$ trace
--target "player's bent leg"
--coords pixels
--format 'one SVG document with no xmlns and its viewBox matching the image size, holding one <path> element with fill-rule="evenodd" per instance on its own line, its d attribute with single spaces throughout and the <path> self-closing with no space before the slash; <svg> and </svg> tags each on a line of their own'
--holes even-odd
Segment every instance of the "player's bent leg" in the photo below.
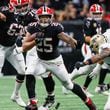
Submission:
<svg viewBox="0 0 110 110">
<path fill-rule="evenodd" d="M 87 73 L 91 72 L 95 65 L 88 65 L 83 67 L 82 67 L 78 70 L 76 69 L 75 68 L 71 74 L 68 74 L 71 80 L 77 79 L 76 78 L 81 76 L 84 75 L 89 74 Z M 64 87 L 62 87 L 62 92 L 65 94 L 69 94 L 69 91 Z M 93 96 L 92 93 L 91 96 Z M 90 97 L 90 94 L 89 95 Z"/>
<path fill-rule="evenodd" d="M 90 98 L 88 98 L 83 90 L 79 85 L 74 83 L 74 85 L 72 91 L 74 93 L 82 99 L 90 110 L 96 110 L 96 106 L 95 105 Z"/>
<path fill-rule="evenodd" d="M 93 69 L 95 65 L 87 65 L 85 66 L 78 69 L 80 70 L 74 69 L 73 71 L 70 75 L 70 79 L 73 80 L 78 77 L 82 75 L 85 75 L 91 72 Z"/>
<path fill-rule="evenodd" d="M 55 69 L 54 67 L 53 72 L 62 83 L 66 88 L 70 90 L 82 99 L 90 110 L 96 110 L 96 106 L 95 105 L 90 98 L 87 97 L 85 93 L 79 85 L 75 84 L 73 84 L 69 77 L 65 67 L 63 63 L 61 65 L 57 66 L 55 66 Z"/>
<path fill-rule="evenodd" d="M 20 89 L 22 85 L 22 84 L 24 81 L 24 79 L 25 75 L 17 75 L 16 78 L 15 86 L 12 94 L 10 99 L 15 102 L 19 105 L 23 107 L 27 106 L 26 105 L 22 99 L 20 95 Z"/>
<path fill-rule="evenodd" d="M 84 91 L 79 85 L 74 83 L 74 85 L 71 81 L 70 83 L 66 83 L 64 84 L 66 88 L 67 88 L 73 92 L 75 94 L 81 98 L 79 99 L 82 99 L 84 103 L 85 101 L 86 106 L 90 109 L 88 110 L 96 110 L 96 106 L 95 105 L 90 98 L 88 98 Z M 67 85 L 66 86 L 66 84 L 67 84 Z"/>
</svg>

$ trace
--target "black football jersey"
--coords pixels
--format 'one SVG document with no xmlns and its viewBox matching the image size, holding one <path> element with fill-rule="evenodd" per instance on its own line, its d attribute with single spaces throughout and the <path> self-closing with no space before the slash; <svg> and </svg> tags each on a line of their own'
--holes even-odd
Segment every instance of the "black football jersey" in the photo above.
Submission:
<svg viewBox="0 0 110 110">
<path fill-rule="evenodd" d="M 4 46 L 10 46 L 14 45 L 18 36 L 23 36 L 25 33 L 25 26 L 29 24 L 29 23 L 33 21 L 32 17 L 29 16 L 32 14 L 27 15 L 29 14 L 26 15 L 26 19 L 22 19 L 23 22 L 22 23 L 20 22 L 19 21 L 16 15 L 13 14 L 15 13 L 10 12 L 8 7 L 4 6 L 6 7 L 2 7 L 0 10 L 0 12 L 2 12 L 6 17 L 6 21 L 0 21 L 0 44 Z"/>
<path fill-rule="evenodd" d="M 41 28 L 39 24 L 37 23 L 32 23 L 34 24 L 30 24 L 27 30 L 28 32 L 32 34 L 35 33 L 36 33 L 36 37 L 39 41 L 39 44 L 38 42 L 36 46 L 37 48 L 37 53 L 40 59 L 47 60 L 55 59 L 56 58 L 60 55 L 58 51 L 58 47 L 57 49 L 59 41 L 58 34 L 62 32 L 63 32 L 63 26 L 61 24 L 57 23 L 51 23 L 48 27 L 44 28 Z"/>
<path fill-rule="evenodd" d="M 87 19 L 89 18 L 85 19 L 84 24 L 84 36 L 91 36 L 91 37 L 96 34 L 99 33 L 101 33 L 101 24 L 96 21 L 92 19 Z"/>
</svg>

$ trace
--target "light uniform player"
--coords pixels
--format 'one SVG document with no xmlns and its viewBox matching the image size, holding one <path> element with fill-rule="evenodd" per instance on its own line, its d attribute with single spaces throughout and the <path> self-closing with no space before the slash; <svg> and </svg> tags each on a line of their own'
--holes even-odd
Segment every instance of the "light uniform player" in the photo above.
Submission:
<svg viewBox="0 0 110 110">
<path fill-rule="evenodd" d="M 78 63 L 77 61 L 76 66 L 77 68 L 78 66 L 78 68 L 85 65 L 93 64 L 103 59 L 104 59 L 104 61 L 107 65 L 108 69 L 110 69 L 110 56 L 109 58 L 110 54 L 110 29 L 109 29 L 104 33 L 103 34 L 103 35 L 98 34 L 94 35 L 92 39 L 91 40 L 90 44 L 93 51 L 98 52 L 100 53 L 96 55 L 85 61 L 81 63 L 81 62 Z M 110 110 L 110 95 L 109 93 L 108 99 L 104 107 L 104 110 Z"/>
<path fill-rule="evenodd" d="M 53 10 L 45 6 L 42 6 L 44 7 L 40 7 L 37 11 L 37 14 L 39 19 L 38 22 L 33 23 L 28 27 L 27 31 L 26 38 L 23 43 L 22 49 L 24 50 L 22 51 L 26 51 L 28 50 L 34 46 L 36 46 L 36 48 L 38 56 L 38 64 L 40 65 L 36 65 L 37 68 L 37 66 L 44 71 L 43 73 L 49 70 L 50 71 L 60 80 L 63 85 L 81 98 L 85 103 L 90 110 L 96 110 L 96 106 L 94 105 L 89 97 L 88 99 L 86 95 L 79 85 L 75 84 L 75 83 L 73 84 L 69 78 L 68 75 L 67 71 L 64 65 L 62 57 L 58 51 L 57 47 L 58 45 L 59 39 L 60 39 L 71 45 L 73 47 L 75 47 L 76 43 L 77 43 L 76 40 L 70 37 L 66 34 L 63 32 L 63 28 L 61 24 L 57 23 L 53 23 L 52 21 L 53 15 Z M 31 104 L 26 107 L 26 110 L 37 110 L 37 102 L 35 107 L 35 103 L 33 104 L 31 103 Z M 30 81 L 29 83 L 30 87 L 32 84 Z M 39 75 L 41 74 L 36 74 Z"/>
</svg>

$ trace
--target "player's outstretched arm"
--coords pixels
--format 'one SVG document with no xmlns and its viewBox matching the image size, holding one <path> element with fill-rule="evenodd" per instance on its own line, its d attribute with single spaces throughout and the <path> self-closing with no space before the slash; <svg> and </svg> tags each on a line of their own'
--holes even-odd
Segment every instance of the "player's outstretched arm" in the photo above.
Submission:
<svg viewBox="0 0 110 110">
<path fill-rule="evenodd" d="M 68 36 L 66 33 L 62 32 L 58 34 L 59 39 L 60 39 L 69 44 L 70 44 L 71 47 L 75 48 L 77 44 L 77 40 L 76 40 L 73 38 Z"/>
<path fill-rule="evenodd" d="M 24 38 L 22 47 L 24 52 L 29 50 L 36 45 L 36 40 L 35 42 L 36 34 L 31 35 L 31 34 L 27 32 L 26 35 L 26 37 Z"/>
<path fill-rule="evenodd" d="M 107 57 L 110 56 L 110 48 L 107 48 L 103 49 L 103 51 L 99 54 L 95 55 L 89 59 L 83 62 L 76 62 L 75 67 L 78 69 L 83 66 L 85 65 L 89 65 L 99 62 L 101 60 L 102 60 Z"/>
<path fill-rule="evenodd" d="M 110 48 L 107 48 L 103 49 L 103 51 L 101 53 L 94 56 L 90 59 L 89 59 L 83 63 L 88 64 L 90 64 L 88 65 L 93 64 L 99 62 L 101 60 L 102 60 L 110 55 Z M 91 60 L 91 61 L 90 62 L 90 60 Z"/>
</svg>

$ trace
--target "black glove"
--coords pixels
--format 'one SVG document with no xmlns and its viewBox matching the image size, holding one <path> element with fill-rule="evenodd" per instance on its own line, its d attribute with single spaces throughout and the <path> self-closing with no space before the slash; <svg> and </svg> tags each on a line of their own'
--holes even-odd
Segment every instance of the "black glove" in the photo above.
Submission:
<svg viewBox="0 0 110 110">
<path fill-rule="evenodd" d="M 79 62 L 79 61 L 75 63 L 75 68 L 79 69 L 79 68 L 84 66 L 85 64 L 83 62 Z"/>
</svg>

